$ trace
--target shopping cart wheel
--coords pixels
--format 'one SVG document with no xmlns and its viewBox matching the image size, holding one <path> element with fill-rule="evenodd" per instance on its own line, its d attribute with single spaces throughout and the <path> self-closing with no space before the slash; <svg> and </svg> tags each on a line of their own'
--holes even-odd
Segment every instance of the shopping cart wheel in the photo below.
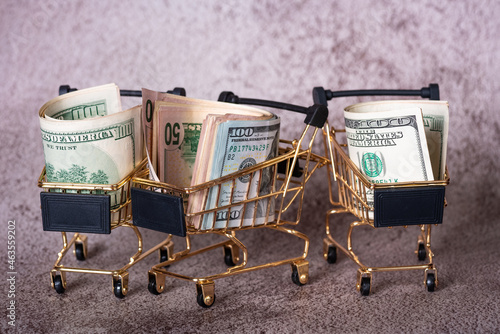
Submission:
<svg viewBox="0 0 500 334">
<path fill-rule="evenodd" d="M 205 308 L 208 308 L 212 306 L 215 301 L 215 294 L 211 297 L 211 301 L 207 302 L 205 297 L 204 297 L 202 293 L 198 293 L 197 296 L 197 303 L 201 306 Z"/>
<path fill-rule="evenodd" d="M 427 255 L 424 243 L 420 243 L 419 241 L 417 253 L 418 259 L 420 261 L 424 261 L 426 259 Z"/>
<path fill-rule="evenodd" d="M 159 249 L 159 257 L 160 263 L 162 263 L 168 261 L 170 257 L 169 258 L 169 253 L 168 249 Z"/>
<path fill-rule="evenodd" d="M 337 248 L 334 246 L 329 246 L 328 248 L 327 257 L 326 259 L 328 263 L 332 264 L 336 263 L 337 259 Z"/>
<path fill-rule="evenodd" d="M 295 270 L 292 271 L 292 275 L 291 277 L 293 282 L 298 285 L 300 286 L 305 285 L 300 282 L 300 278 L 298 272 Z"/>
<path fill-rule="evenodd" d="M 158 291 L 157 287 L 157 283 L 155 278 L 154 277 L 150 277 L 149 279 L 148 290 L 151 294 L 158 295 L 159 295 L 164 291 Z"/>
<path fill-rule="evenodd" d="M 148 286 L 148 290 L 151 294 L 155 295 L 159 295 L 164 291 L 165 281 L 165 275 L 162 275 L 157 273 L 153 271 L 149 271 L 148 274 L 148 282 L 149 280 Z"/>
<path fill-rule="evenodd" d="M 168 248 L 162 248 L 160 249 L 159 250 L 159 259 L 160 263 L 162 263 L 168 261 L 170 258 L 170 252 Z M 167 268 L 171 265 L 166 265 L 162 267 L 165 268 Z"/>
<path fill-rule="evenodd" d="M 292 263 L 292 273 L 291 277 L 293 282 L 299 286 L 305 285 L 308 281 L 309 276 L 308 271 L 308 261 L 305 261 L 305 260 L 298 263 Z"/>
<path fill-rule="evenodd" d="M 214 282 L 210 282 L 206 283 L 200 283 L 196 284 L 197 292 L 197 303 L 201 306 L 205 308 L 208 308 L 212 306 L 215 301 L 215 299 Z"/>
<path fill-rule="evenodd" d="M 170 240 L 167 244 L 162 246 L 158 251 L 159 251 L 159 263 L 162 263 L 167 261 L 171 259 L 173 254 L 174 254 L 174 244 L 172 240 Z M 165 268 L 169 267 L 171 265 L 164 265 L 166 266 L 162 266 Z"/>
<path fill-rule="evenodd" d="M 237 265 L 234 263 L 230 248 L 224 247 L 224 260 L 226 265 L 230 267 Z"/>
<path fill-rule="evenodd" d="M 86 260 L 87 256 L 87 236 L 85 235 L 78 235 L 74 245 L 74 253 L 77 260 L 82 261 Z"/>
<path fill-rule="evenodd" d="M 124 273 L 120 275 L 114 275 L 113 278 L 113 288 L 114 294 L 117 298 L 121 299 L 125 297 L 127 295 L 128 289 L 128 273 Z"/>
<path fill-rule="evenodd" d="M 156 295 L 160 295 L 162 293 L 158 291 L 157 288 L 156 280 L 155 279 L 150 277 L 148 287 L 148 291 L 152 294 Z"/>
<path fill-rule="evenodd" d="M 53 286 L 55 290 L 58 294 L 63 294 L 65 291 L 65 285 L 61 276 L 61 275 L 58 274 L 53 277 Z"/>
<path fill-rule="evenodd" d="M 232 244 L 228 245 L 224 245 L 224 260 L 226 265 L 230 267 L 235 266 L 239 261 L 239 250 L 237 246 Z"/>
<path fill-rule="evenodd" d="M 362 277 L 361 279 L 360 288 L 360 292 L 362 296 L 368 296 L 370 293 L 371 278 L 369 277 Z"/>
<path fill-rule="evenodd" d="M 75 255 L 77 260 L 82 261 L 86 260 L 86 253 L 84 249 L 84 245 L 79 243 L 75 243 L 75 250 L 74 248 Z"/>
<path fill-rule="evenodd" d="M 123 286 L 123 282 L 122 281 L 118 281 L 114 283 L 114 294 L 117 298 L 122 299 L 126 296 L 126 293 L 127 289 Z"/>
<path fill-rule="evenodd" d="M 433 273 L 427 273 L 426 281 L 425 281 L 428 293 L 429 292 L 433 292 L 435 289 L 436 285 L 436 281 L 435 274 Z"/>
<path fill-rule="evenodd" d="M 337 259 L 337 248 L 331 240 L 328 237 L 323 239 L 323 256 L 326 261 L 331 264 L 335 263 Z"/>
</svg>

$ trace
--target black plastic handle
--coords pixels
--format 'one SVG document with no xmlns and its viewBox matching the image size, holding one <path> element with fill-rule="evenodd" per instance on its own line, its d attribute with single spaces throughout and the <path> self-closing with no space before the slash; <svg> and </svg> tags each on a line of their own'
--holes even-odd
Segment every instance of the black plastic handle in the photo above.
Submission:
<svg viewBox="0 0 500 334">
<path fill-rule="evenodd" d="M 331 100 L 331 99 L 340 97 L 363 96 L 418 96 L 432 100 L 440 100 L 439 92 L 439 88 L 438 84 L 432 83 L 427 87 L 424 87 L 419 90 L 352 90 L 336 91 L 326 90 L 322 87 L 313 87 L 313 101 L 318 104 L 327 105 L 327 101 Z"/>
<path fill-rule="evenodd" d="M 120 93 L 121 96 L 142 97 L 142 91 L 138 90 L 122 90 L 121 88 Z M 61 85 L 59 88 L 59 95 L 61 95 L 78 90 L 77 88 L 73 88 L 68 85 Z M 186 96 L 186 92 L 184 88 L 180 87 L 177 87 L 172 90 L 167 91 L 167 93 L 182 96 Z"/>
<path fill-rule="evenodd" d="M 309 107 L 305 107 L 292 104 L 274 101 L 248 98 L 241 98 L 229 91 L 223 91 L 219 96 L 218 101 L 223 102 L 261 106 L 292 111 L 304 114 L 306 114 L 305 123 L 319 128 L 322 128 L 328 117 L 328 109 L 326 105 L 316 104 Z"/>
</svg>

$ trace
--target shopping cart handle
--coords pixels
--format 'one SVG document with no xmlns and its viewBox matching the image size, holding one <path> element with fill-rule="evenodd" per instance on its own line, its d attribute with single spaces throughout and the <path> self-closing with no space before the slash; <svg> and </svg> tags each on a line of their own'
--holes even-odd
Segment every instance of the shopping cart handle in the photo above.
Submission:
<svg viewBox="0 0 500 334">
<path fill-rule="evenodd" d="M 241 98 L 229 91 L 223 91 L 219 96 L 218 101 L 239 104 L 244 104 L 261 106 L 274 108 L 287 110 L 296 112 L 306 114 L 305 123 L 320 128 L 322 128 L 328 117 L 328 110 L 326 105 L 316 104 L 309 107 L 305 107 L 287 103 L 267 100 L 246 98 Z"/>
<path fill-rule="evenodd" d="M 316 104 L 310 107 L 306 107 L 285 103 L 273 101 L 257 99 L 240 98 L 232 92 L 228 91 L 223 91 L 219 96 L 218 101 L 239 104 L 255 105 L 274 108 L 287 110 L 306 114 L 305 123 L 311 125 L 322 128 L 328 117 L 328 108 L 324 105 Z M 300 166 L 298 160 L 292 171 L 292 176 L 299 177 L 303 175 L 303 170 Z M 285 174 L 287 173 L 287 161 L 283 161 L 278 164 L 278 173 Z"/>
<path fill-rule="evenodd" d="M 319 104 L 315 104 L 307 108 L 307 115 L 304 121 L 307 124 L 314 126 L 318 128 L 322 128 L 324 125 L 328 117 L 328 108 L 324 105 Z"/>
<path fill-rule="evenodd" d="M 124 90 L 120 89 L 120 95 L 123 96 L 142 97 L 142 91 L 138 90 Z M 78 90 L 77 88 L 73 88 L 68 85 L 61 85 L 59 88 L 59 95 L 61 95 Z M 184 88 L 180 87 L 176 87 L 172 90 L 167 91 L 167 93 L 182 96 L 186 96 L 186 92 Z"/>
<path fill-rule="evenodd" d="M 186 96 L 186 90 L 184 88 L 180 87 L 176 87 L 172 90 L 167 91 L 168 94 L 172 94 L 182 96 Z"/>
<path fill-rule="evenodd" d="M 313 87 L 313 101 L 318 104 L 327 105 L 327 101 L 328 101 L 334 98 L 356 96 L 419 96 L 423 98 L 428 98 L 431 100 L 440 100 L 439 92 L 439 88 L 438 84 L 432 83 L 428 87 L 424 87 L 419 90 L 352 90 L 336 91 L 326 90 L 322 87 Z"/>
<path fill-rule="evenodd" d="M 218 101 L 222 102 L 226 102 L 236 104 L 241 104 L 254 105 L 274 108 L 287 110 L 305 114 L 308 112 L 306 107 L 280 102 L 267 100 L 247 98 L 241 98 L 229 91 L 223 91 L 219 96 Z"/>
</svg>

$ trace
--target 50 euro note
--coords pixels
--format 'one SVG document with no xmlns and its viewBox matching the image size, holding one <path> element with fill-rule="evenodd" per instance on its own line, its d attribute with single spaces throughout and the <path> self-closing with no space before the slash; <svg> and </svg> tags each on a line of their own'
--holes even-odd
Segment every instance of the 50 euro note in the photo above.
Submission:
<svg viewBox="0 0 500 334">
<path fill-rule="evenodd" d="M 371 183 L 392 183 L 414 181 L 428 181 L 434 179 L 425 133 L 423 118 L 421 109 L 416 107 L 403 109 L 397 109 L 389 111 L 355 112 L 355 106 L 346 107 L 344 111 L 349 157 Z M 373 207 L 373 192 L 368 189 L 367 194 L 368 205 Z M 372 211 L 369 218 L 373 218 Z"/>
<path fill-rule="evenodd" d="M 118 87 L 112 84 L 80 90 L 57 97 L 46 103 L 40 110 L 40 124 L 46 168 L 47 182 L 86 184 L 117 184 L 130 173 L 143 160 L 143 140 L 141 122 L 141 105 L 122 112 Z M 118 205 L 122 200 L 117 192 L 113 192 L 111 200 L 112 206 Z"/>
<path fill-rule="evenodd" d="M 214 139 L 212 143 L 208 142 L 212 154 L 208 159 L 205 172 L 200 172 L 201 177 L 205 176 L 207 181 L 216 179 L 245 169 L 275 157 L 278 151 L 280 120 L 276 115 L 269 119 L 239 120 L 235 119 L 215 121 L 213 128 Z M 259 225 L 274 220 L 275 200 L 273 196 L 251 201 L 245 204 L 238 204 L 238 202 L 256 198 L 274 192 L 274 166 L 262 168 L 250 174 L 242 175 L 223 184 L 219 187 L 210 188 L 204 210 L 209 210 L 216 207 L 227 206 L 230 208 L 205 214 L 202 221 L 195 221 L 195 226 L 201 223 L 201 230 L 228 228 L 243 226 Z"/>
</svg>

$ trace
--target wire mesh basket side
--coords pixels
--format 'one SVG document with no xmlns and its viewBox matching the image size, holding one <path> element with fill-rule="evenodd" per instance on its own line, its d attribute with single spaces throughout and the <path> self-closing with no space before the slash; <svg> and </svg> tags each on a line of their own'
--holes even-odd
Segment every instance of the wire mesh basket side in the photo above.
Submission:
<svg viewBox="0 0 500 334">
<path fill-rule="evenodd" d="M 357 217 L 365 221 L 373 220 L 373 203 L 368 200 L 368 194 L 373 195 L 373 184 L 367 181 L 347 155 L 345 151 L 345 146 L 341 146 L 337 141 L 333 133 L 331 138 L 332 144 L 332 173 L 334 173 L 337 180 L 337 187 L 339 204 Z"/>
<path fill-rule="evenodd" d="M 220 232 L 261 227 L 270 225 L 297 224 L 300 218 L 304 186 L 312 172 L 320 166 L 326 164 L 325 159 L 311 153 L 311 147 L 300 149 L 300 141 L 290 141 L 280 140 L 279 156 L 239 171 L 195 186 L 183 188 L 164 183 L 148 180 L 146 175 L 134 178 L 134 187 L 177 197 L 182 199 L 185 222 L 190 233 Z M 285 220 L 282 215 L 291 208 L 292 202 L 299 202 L 296 218 L 292 220 Z M 239 193 L 237 197 L 234 192 L 237 180 L 246 179 L 248 186 L 245 193 Z M 299 162 L 304 164 L 299 175 L 293 175 Z M 229 189 L 230 193 L 225 195 L 226 201 L 220 201 L 223 192 Z M 257 185 L 256 190 L 249 185 L 256 179 Z M 313 161 L 312 169 L 308 164 Z"/>
<path fill-rule="evenodd" d="M 332 128 L 325 140 L 331 141 L 325 144 L 325 150 L 330 145 L 331 149 L 329 153 L 330 157 L 329 171 L 330 191 L 330 198 L 331 204 L 343 207 L 360 219 L 366 222 L 373 223 L 374 221 L 376 206 L 375 202 L 377 192 L 396 190 L 417 191 L 424 188 L 443 187 L 449 184 L 449 175 L 446 168 L 444 180 L 418 181 L 409 182 L 387 183 L 381 184 L 370 182 L 349 157 L 347 151 L 347 144 L 345 144 L 345 129 L 340 130 L 336 130 Z M 338 202 L 334 200 L 335 196 L 334 192 L 333 179 L 337 180 L 337 188 Z M 443 205 L 446 206 L 446 202 L 443 198 Z"/>
<path fill-rule="evenodd" d="M 44 192 L 64 194 L 87 195 L 101 195 L 109 197 L 109 201 L 110 221 L 112 229 L 125 223 L 131 220 L 132 216 L 130 192 L 132 177 L 136 174 L 145 169 L 147 160 L 143 160 L 133 171 L 119 182 L 115 184 L 83 184 L 72 183 L 48 182 L 45 167 L 43 169 L 38 180 L 38 185 Z"/>
</svg>

